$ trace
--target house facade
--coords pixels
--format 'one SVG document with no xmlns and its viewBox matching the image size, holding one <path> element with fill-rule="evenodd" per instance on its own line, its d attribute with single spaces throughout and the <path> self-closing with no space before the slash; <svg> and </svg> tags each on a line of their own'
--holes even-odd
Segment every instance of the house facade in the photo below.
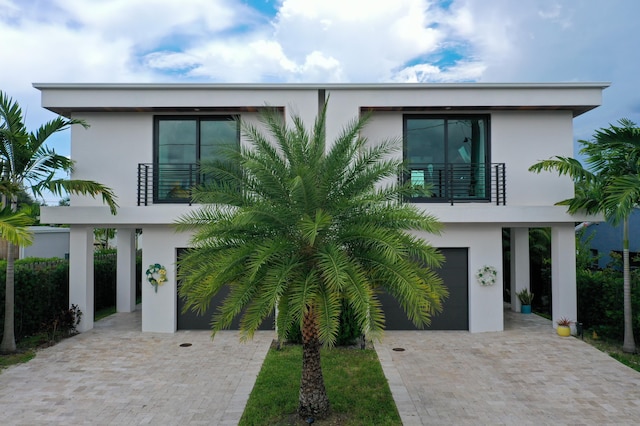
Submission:
<svg viewBox="0 0 640 426">
<path fill-rule="evenodd" d="M 528 227 L 550 227 L 552 231 L 552 318 L 576 318 L 576 292 L 574 223 L 594 218 L 566 214 L 566 208 L 554 204 L 573 195 L 573 181 L 551 173 L 533 174 L 527 169 L 537 161 L 556 155 L 573 156 L 573 118 L 600 105 L 606 83 L 548 84 L 308 84 L 240 85 L 198 84 L 34 84 L 41 91 L 43 107 L 64 116 L 86 120 L 90 128 L 74 127 L 71 132 L 71 157 L 76 163 L 73 178 L 96 180 L 114 189 L 120 208 L 114 217 L 98 198 L 71 196 L 71 206 L 42 208 L 41 222 L 70 224 L 70 301 L 84 312 L 81 330 L 93 328 L 93 228 L 117 228 L 118 258 L 117 310 L 127 312 L 135 309 L 135 229 L 142 229 L 143 269 L 154 263 L 166 267 L 167 280 L 156 289 L 143 279 L 142 306 L 142 331 L 167 332 L 208 325 L 209 319 L 181 313 L 175 264 L 181 251 L 189 246 L 190 234 L 176 232 L 173 225 L 177 218 L 197 206 L 189 204 L 189 188 L 201 179 L 195 167 L 199 160 L 217 156 L 222 149 L 247 143 L 237 122 L 257 123 L 260 112 L 266 105 L 280 109 L 288 121 L 294 113 L 310 125 L 327 98 L 326 139 L 331 142 L 347 122 L 366 112 L 372 116 L 363 133 L 371 142 L 391 138 L 403 140 L 398 155 L 405 159 L 409 171 L 401 177 L 417 187 L 430 187 L 432 194 L 405 200 L 436 216 L 445 225 L 441 235 L 419 234 L 442 251 L 447 261 L 440 272 L 451 293 L 440 316 L 434 318 L 432 329 L 460 329 L 475 332 L 503 330 L 503 229 L 511 228 L 511 309 L 520 310 L 515 292 L 529 287 Z M 391 300 L 383 300 L 389 329 L 412 328 Z M 475 274 L 486 265 L 498 270 L 495 285 L 481 285 Z"/>
</svg>

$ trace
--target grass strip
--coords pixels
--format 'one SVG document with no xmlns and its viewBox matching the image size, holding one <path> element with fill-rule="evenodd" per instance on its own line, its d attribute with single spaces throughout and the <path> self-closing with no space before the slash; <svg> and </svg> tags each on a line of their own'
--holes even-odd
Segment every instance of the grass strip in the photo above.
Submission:
<svg viewBox="0 0 640 426">
<path fill-rule="evenodd" d="M 362 350 L 350 348 L 322 349 L 322 366 L 327 392 L 332 408 L 332 415 L 328 419 L 315 421 L 314 425 L 398 425 L 402 424 L 388 385 L 375 351 L 370 349 Z M 279 350 L 272 347 L 266 357 L 253 389 L 239 425 L 251 426 L 266 425 L 306 425 L 296 414 L 302 361 L 302 350 L 300 345 L 285 345 Z"/>
</svg>

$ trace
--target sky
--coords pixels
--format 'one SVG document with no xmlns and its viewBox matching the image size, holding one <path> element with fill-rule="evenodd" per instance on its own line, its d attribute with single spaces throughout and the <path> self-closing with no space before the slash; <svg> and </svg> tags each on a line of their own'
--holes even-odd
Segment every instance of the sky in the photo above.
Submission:
<svg viewBox="0 0 640 426">
<path fill-rule="evenodd" d="M 28 127 L 32 130 L 56 116 L 40 107 L 40 92 L 32 87 L 33 83 L 292 83 L 431 83 L 480 82 L 485 83 L 608 82 L 612 85 L 604 91 L 603 106 L 574 119 L 574 139 L 590 139 L 594 131 L 626 117 L 640 124 L 640 39 L 637 28 L 640 3 L 636 0 L 77 0 L 0 0 L 0 89 L 22 106 Z M 52 137 L 49 145 L 62 155 L 69 155 L 69 132 Z"/>
</svg>

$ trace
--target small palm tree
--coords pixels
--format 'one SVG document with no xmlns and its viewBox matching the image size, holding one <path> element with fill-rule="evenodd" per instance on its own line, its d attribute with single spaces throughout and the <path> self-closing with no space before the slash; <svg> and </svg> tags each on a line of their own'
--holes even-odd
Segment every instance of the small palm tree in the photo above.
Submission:
<svg viewBox="0 0 640 426">
<path fill-rule="evenodd" d="M 629 119 L 621 119 L 618 126 L 613 125 L 597 130 L 592 141 L 581 140 L 582 147 L 580 153 L 585 156 L 586 168 L 576 159 L 559 156 L 536 163 L 529 170 L 536 172 L 553 170 L 562 175 L 568 175 L 575 181 L 575 197 L 557 203 L 568 206 L 569 213 L 581 211 L 589 213 L 603 213 L 606 219 L 616 226 L 622 222 L 623 228 L 623 283 L 624 305 L 624 332 L 623 351 L 632 353 L 636 351 L 632 321 L 629 261 L 629 219 L 632 212 L 640 204 L 640 129 Z"/>
<path fill-rule="evenodd" d="M 69 193 L 95 196 L 100 195 L 105 203 L 109 205 L 111 212 L 115 214 L 117 206 L 113 192 L 108 188 L 96 182 L 87 180 L 74 180 L 57 178 L 56 173 L 60 171 L 69 173 L 74 163 L 67 157 L 60 155 L 45 145 L 46 140 L 53 134 L 66 129 L 74 124 L 87 125 L 81 121 L 59 117 L 40 126 L 35 133 L 27 131 L 21 109 L 17 103 L 0 91 L 0 192 L 3 206 L 8 207 L 11 212 L 17 211 L 17 196 L 27 188 L 38 198 L 46 190 L 56 195 Z M 8 244 L 7 257 L 6 292 L 5 305 L 11 309 L 5 309 L 5 321 L 3 338 L 0 344 L 0 352 L 13 352 L 16 348 L 15 342 L 13 310 L 14 278 L 14 244 Z"/>
<path fill-rule="evenodd" d="M 447 291 L 432 269 L 442 262 L 441 254 L 421 239 L 409 234 L 409 229 L 435 233 L 441 228 L 434 218 L 401 201 L 407 189 L 394 183 L 381 185 L 385 179 L 396 183 L 401 164 L 389 159 L 400 143 L 390 140 L 372 147 L 359 135 L 368 119 L 362 117 L 350 123 L 329 148 L 325 143 L 326 103 L 310 133 L 299 116 L 292 116 L 293 127 L 287 127 L 278 112 L 270 111 L 261 116 L 269 135 L 246 123 L 241 127 L 251 146 L 232 153 L 228 162 L 203 166 L 203 171 L 213 179 L 212 183 L 194 190 L 193 200 L 203 205 L 195 212 L 182 217 L 177 225 L 180 230 L 193 231 L 192 248 L 180 262 L 181 296 L 186 297 L 186 307 L 201 313 L 207 309 L 213 295 L 228 285 L 230 293 L 212 319 L 213 332 L 229 327 L 234 317 L 241 316 L 240 326 L 243 338 L 250 338 L 263 321 L 277 308 L 276 324 L 279 338 L 284 339 L 294 324 L 300 326 L 303 339 L 303 363 L 298 412 L 301 417 L 323 418 L 330 410 L 320 363 L 320 347 L 335 345 L 343 302 L 350 307 L 360 328 L 373 336 L 384 328 L 384 315 L 377 295 L 384 290 L 394 296 L 417 327 L 428 325 L 432 315 L 440 311 Z"/>
</svg>

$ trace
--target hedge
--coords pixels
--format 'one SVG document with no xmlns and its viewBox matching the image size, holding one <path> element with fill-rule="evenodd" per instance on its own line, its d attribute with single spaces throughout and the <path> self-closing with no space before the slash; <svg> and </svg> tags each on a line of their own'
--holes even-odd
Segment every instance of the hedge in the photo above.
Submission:
<svg viewBox="0 0 640 426">
<path fill-rule="evenodd" d="M 624 334 L 623 283 L 622 272 L 614 267 L 601 270 L 577 270 L 577 279 L 578 321 L 582 322 L 584 327 L 597 332 L 600 336 L 622 341 Z M 633 271 L 631 275 L 631 294 L 633 327 L 637 341 L 640 336 L 640 276 L 638 271 Z"/>
<path fill-rule="evenodd" d="M 68 261 L 56 259 L 26 259 L 15 261 L 15 329 L 16 341 L 39 332 L 62 311 L 69 309 L 69 268 Z M 116 254 L 113 252 L 97 254 L 94 258 L 94 295 L 95 311 L 116 305 Z M 4 305 L 6 274 L 6 260 L 0 260 L 0 339 L 4 329 Z M 141 284 L 141 255 L 136 258 L 137 295 L 140 296 Z"/>
</svg>

